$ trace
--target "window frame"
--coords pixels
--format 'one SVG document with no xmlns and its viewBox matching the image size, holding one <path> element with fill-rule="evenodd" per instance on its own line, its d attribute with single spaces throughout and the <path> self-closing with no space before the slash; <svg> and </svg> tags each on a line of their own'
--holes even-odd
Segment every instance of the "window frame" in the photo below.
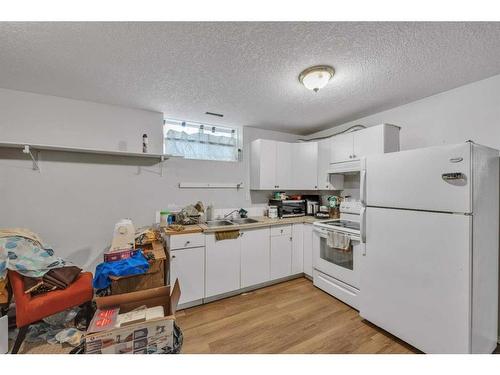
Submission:
<svg viewBox="0 0 500 375">
<path fill-rule="evenodd" d="M 230 134 L 235 133 L 236 144 L 234 145 L 235 160 L 219 159 L 199 158 L 185 157 L 185 155 L 172 155 L 175 156 L 179 156 L 188 160 L 212 161 L 215 162 L 238 162 L 242 161 L 242 155 L 243 151 L 242 148 L 243 128 L 240 126 L 216 125 L 215 124 L 203 123 L 195 121 L 183 120 L 165 117 L 163 122 L 163 126 L 162 130 L 163 134 L 163 152 L 167 155 L 167 145 L 168 139 L 167 137 L 169 125 L 175 126 L 181 126 L 183 125 L 196 131 L 186 132 L 188 134 L 196 134 L 197 131 L 210 131 L 218 133 L 217 135 L 221 136 L 228 133 Z M 201 143 L 216 144 L 211 142 L 195 142 L 197 143 Z M 218 144 L 221 146 L 230 146 L 223 144 Z M 178 131 L 178 129 L 172 129 Z M 189 141 L 192 142 L 196 141 Z"/>
</svg>

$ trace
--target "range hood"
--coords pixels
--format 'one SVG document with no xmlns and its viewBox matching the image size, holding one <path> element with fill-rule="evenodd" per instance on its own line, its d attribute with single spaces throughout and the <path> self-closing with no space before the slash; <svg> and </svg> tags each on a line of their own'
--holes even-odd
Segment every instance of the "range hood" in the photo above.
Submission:
<svg viewBox="0 0 500 375">
<path fill-rule="evenodd" d="M 361 161 L 360 159 L 356 159 L 354 160 L 345 161 L 343 162 L 331 163 L 328 170 L 328 174 L 344 174 L 359 173 L 361 169 Z"/>
</svg>

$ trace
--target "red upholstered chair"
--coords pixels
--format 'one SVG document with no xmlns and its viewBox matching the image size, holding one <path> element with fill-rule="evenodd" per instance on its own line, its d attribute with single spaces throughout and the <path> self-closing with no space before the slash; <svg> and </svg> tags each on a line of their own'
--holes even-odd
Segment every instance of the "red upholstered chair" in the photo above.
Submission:
<svg viewBox="0 0 500 375">
<path fill-rule="evenodd" d="M 93 298 L 92 273 L 81 273 L 75 282 L 65 289 L 53 291 L 33 297 L 29 294 L 24 293 L 24 286 L 22 277 L 17 272 L 9 271 L 9 278 L 15 300 L 16 310 L 16 325 L 20 329 L 11 353 L 16 354 L 25 338 L 29 325 L 47 317 L 73 307 L 83 305 L 86 311 L 87 325 L 89 324 L 91 316 L 91 303 Z"/>
</svg>

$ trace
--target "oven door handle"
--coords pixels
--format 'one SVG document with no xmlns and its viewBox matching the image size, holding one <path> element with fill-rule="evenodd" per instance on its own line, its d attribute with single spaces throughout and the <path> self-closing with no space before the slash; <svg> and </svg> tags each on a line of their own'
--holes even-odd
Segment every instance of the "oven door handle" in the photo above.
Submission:
<svg viewBox="0 0 500 375">
<path fill-rule="evenodd" d="M 364 244 L 366 241 L 366 209 L 364 206 L 361 208 L 360 215 L 360 232 L 361 242 Z"/>
</svg>

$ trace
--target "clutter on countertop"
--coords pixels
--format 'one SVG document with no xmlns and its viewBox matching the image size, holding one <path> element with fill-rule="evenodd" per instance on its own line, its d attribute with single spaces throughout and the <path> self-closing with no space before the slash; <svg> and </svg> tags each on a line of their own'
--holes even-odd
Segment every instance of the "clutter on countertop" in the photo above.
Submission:
<svg viewBox="0 0 500 375">
<path fill-rule="evenodd" d="M 176 214 L 176 218 L 175 222 L 179 224 L 185 225 L 194 224 L 200 224 L 200 218 L 204 212 L 204 206 L 202 202 L 198 201 L 195 205 L 189 205 L 183 208 L 180 212 Z"/>
<path fill-rule="evenodd" d="M 185 225 L 173 224 L 163 229 L 163 233 L 166 235 L 188 234 L 195 233 L 199 233 L 203 232 L 203 229 L 201 225 L 193 224 L 195 225 Z"/>
<path fill-rule="evenodd" d="M 149 244 L 150 244 L 154 241 L 160 240 L 161 238 L 159 230 L 154 229 L 150 226 L 146 226 L 141 228 L 136 231 L 135 236 L 135 244 L 138 246 Z"/>
<path fill-rule="evenodd" d="M 123 294 L 96 298 L 97 310 L 85 337 L 85 353 L 90 354 L 156 354 L 172 353 L 179 344 L 179 337 L 176 337 L 174 326 L 176 309 L 180 296 L 180 288 L 177 280 L 173 287 L 165 286 L 152 289 Z M 117 326 L 117 322 L 121 322 L 121 326 Z"/>
</svg>

